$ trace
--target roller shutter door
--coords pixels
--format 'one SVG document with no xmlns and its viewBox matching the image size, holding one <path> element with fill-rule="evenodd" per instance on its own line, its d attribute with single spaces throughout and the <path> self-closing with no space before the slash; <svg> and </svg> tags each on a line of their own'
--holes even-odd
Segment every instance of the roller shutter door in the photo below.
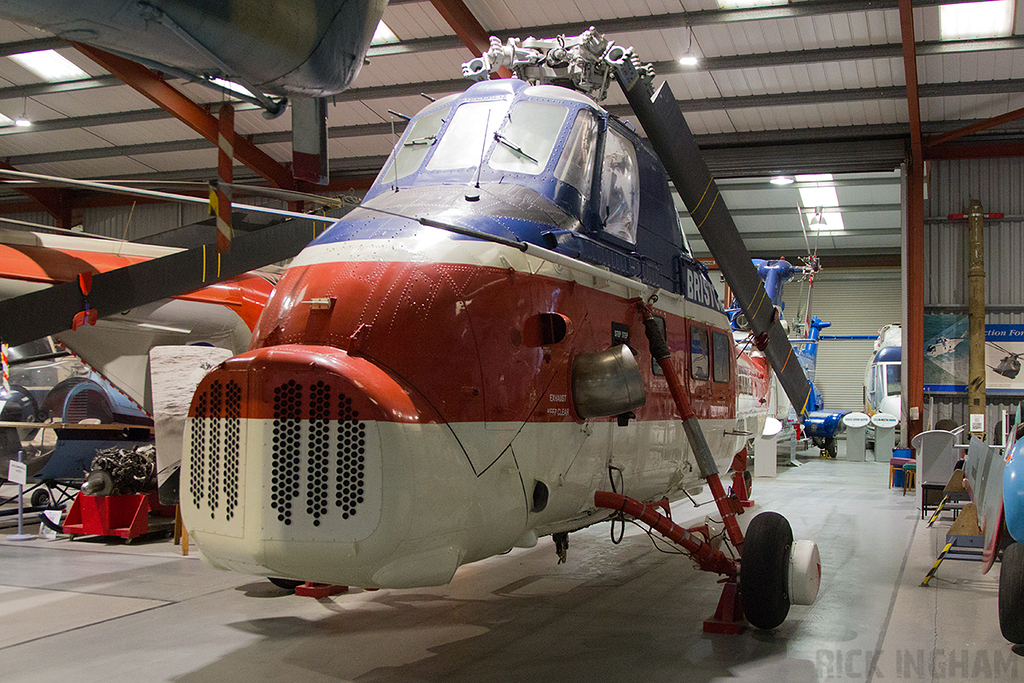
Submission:
<svg viewBox="0 0 1024 683">
<path fill-rule="evenodd" d="M 876 335 L 880 327 L 892 323 L 900 323 L 902 315 L 900 269 L 829 269 L 819 272 L 814 286 L 811 307 L 812 314 L 833 324 L 823 331 L 823 335 Z M 873 340 L 836 340 L 821 342 L 819 349 L 815 382 L 822 394 L 827 409 L 863 410 L 862 389 L 865 367 L 873 352 Z M 794 320 L 798 310 L 804 310 L 807 301 L 801 302 L 801 283 L 790 283 L 785 286 L 784 295 L 787 317 Z M 805 300 L 808 286 L 804 282 L 802 291 Z"/>
</svg>

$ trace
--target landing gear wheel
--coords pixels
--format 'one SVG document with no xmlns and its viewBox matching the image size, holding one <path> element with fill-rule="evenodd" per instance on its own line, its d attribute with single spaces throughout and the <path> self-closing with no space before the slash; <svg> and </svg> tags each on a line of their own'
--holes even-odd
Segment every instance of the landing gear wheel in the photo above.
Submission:
<svg viewBox="0 0 1024 683">
<path fill-rule="evenodd" d="M 1003 552 L 999 583 L 998 608 L 1000 627 L 1003 637 L 1015 644 L 1024 644 L 1024 544 L 1016 542 L 1009 545 Z"/>
<path fill-rule="evenodd" d="M 304 583 L 304 581 L 273 577 L 268 577 L 270 582 L 276 586 L 285 590 L 293 591 L 296 588 Z"/>
<path fill-rule="evenodd" d="M 758 629 L 773 629 L 784 621 L 790 608 L 788 589 L 789 559 L 793 540 L 792 530 L 786 518 L 775 512 L 763 512 L 752 519 L 743 544 L 739 577 L 739 587 L 744 613 L 749 622 Z"/>
<path fill-rule="evenodd" d="M 30 503 L 32 507 L 46 507 L 50 505 L 52 501 L 50 493 L 46 488 L 38 488 L 30 495 Z"/>
</svg>

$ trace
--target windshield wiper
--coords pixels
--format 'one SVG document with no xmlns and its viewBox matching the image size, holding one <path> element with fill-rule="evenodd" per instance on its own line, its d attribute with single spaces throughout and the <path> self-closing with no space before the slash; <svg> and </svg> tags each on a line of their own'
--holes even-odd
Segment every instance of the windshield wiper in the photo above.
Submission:
<svg viewBox="0 0 1024 683">
<path fill-rule="evenodd" d="M 539 163 L 538 160 L 532 157 L 519 147 L 496 131 L 493 135 L 496 141 L 509 149 L 514 153 L 534 163 Z"/>
<path fill-rule="evenodd" d="M 436 140 L 436 136 L 431 135 L 406 141 L 403 145 L 403 147 L 410 146 L 428 145 L 432 145 Z"/>
</svg>

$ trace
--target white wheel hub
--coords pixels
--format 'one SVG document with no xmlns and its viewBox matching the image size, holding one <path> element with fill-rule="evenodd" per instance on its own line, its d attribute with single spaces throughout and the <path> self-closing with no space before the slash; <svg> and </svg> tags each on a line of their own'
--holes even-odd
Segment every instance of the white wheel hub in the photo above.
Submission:
<svg viewBox="0 0 1024 683">
<path fill-rule="evenodd" d="M 816 544 L 808 540 L 799 540 L 793 542 L 790 554 L 789 573 L 789 595 L 791 604 L 806 605 L 813 604 L 819 591 L 821 576 L 821 565 L 819 552 Z"/>
</svg>

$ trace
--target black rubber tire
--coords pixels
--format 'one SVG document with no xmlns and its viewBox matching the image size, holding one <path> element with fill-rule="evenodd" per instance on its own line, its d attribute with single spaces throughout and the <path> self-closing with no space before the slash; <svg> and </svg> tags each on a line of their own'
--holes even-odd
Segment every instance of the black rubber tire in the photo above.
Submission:
<svg viewBox="0 0 1024 683">
<path fill-rule="evenodd" d="M 788 580 L 789 558 L 793 540 L 792 530 L 786 518 L 776 512 L 763 512 L 751 520 L 743 543 L 739 579 L 739 588 L 745 616 L 750 623 L 757 628 L 765 630 L 775 628 L 785 620 L 789 610 Z"/>
<path fill-rule="evenodd" d="M 30 496 L 30 505 L 33 507 L 47 507 L 51 505 L 52 501 L 52 497 L 48 489 L 44 488 L 37 488 Z"/>
<path fill-rule="evenodd" d="M 745 484 L 747 489 L 748 495 L 752 494 L 752 482 L 753 478 L 750 470 L 744 470 L 743 475 Z"/>
<path fill-rule="evenodd" d="M 1003 637 L 1015 644 L 1024 644 L 1024 544 L 1015 541 L 1003 550 L 999 581 L 998 610 L 1000 627 Z"/>
<path fill-rule="evenodd" d="M 280 588 L 291 591 L 304 583 L 304 581 L 282 578 L 272 577 L 268 577 L 270 582 Z"/>
</svg>

